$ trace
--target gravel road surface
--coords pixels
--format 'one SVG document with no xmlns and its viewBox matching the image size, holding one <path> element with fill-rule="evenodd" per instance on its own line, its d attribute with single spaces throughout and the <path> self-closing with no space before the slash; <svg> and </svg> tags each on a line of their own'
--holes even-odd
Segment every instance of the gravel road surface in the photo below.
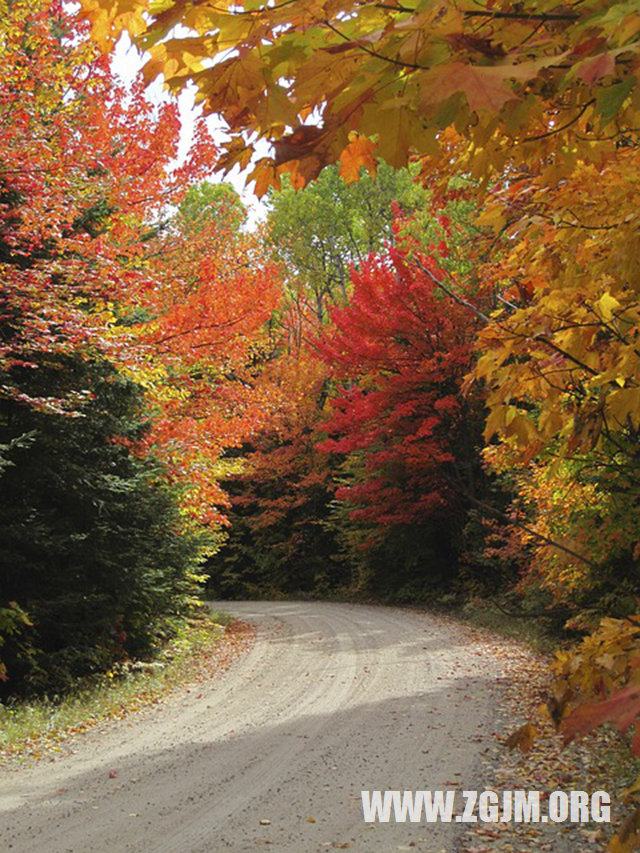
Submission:
<svg viewBox="0 0 640 853">
<path fill-rule="evenodd" d="M 437 853 L 454 851 L 460 824 L 364 824 L 360 790 L 475 789 L 484 787 L 478 771 L 480 754 L 492 743 L 500 688 L 500 663 L 469 629 L 431 615 L 390 608 L 307 602 L 227 602 L 216 606 L 257 625 L 257 639 L 253 649 L 207 685 L 175 692 L 164 704 L 77 737 L 73 753 L 49 762 L 3 770 L 0 779 L 0 850 L 15 853 L 246 853 L 318 853 L 344 848 L 356 853 L 391 853 L 401 850 Z"/>
</svg>

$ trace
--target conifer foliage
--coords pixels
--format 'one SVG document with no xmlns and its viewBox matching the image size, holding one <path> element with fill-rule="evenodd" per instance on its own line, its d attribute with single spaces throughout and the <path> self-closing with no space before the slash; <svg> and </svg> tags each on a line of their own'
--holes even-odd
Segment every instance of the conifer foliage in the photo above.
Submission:
<svg viewBox="0 0 640 853">
<path fill-rule="evenodd" d="M 0 404 L 0 442 L 15 444 L 5 454 L 6 467 L 0 480 L 0 525 L 4 531 L 0 548 L 0 585 L 6 617 L 14 616 L 0 651 L 5 679 L 3 692 L 43 691 L 60 694 L 77 676 L 102 671 L 118 660 L 149 653 L 159 637 L 175 628 L 186 611 L 188 597 L 196 591 L 198 541 L 195 535 L 182 533 L 177 507 L 161 467 L 132 453 L 127 444 L 138 441 L 150 426 L 144 420 L 142 389 L 122 377 L 108 361 L 86 361 L 74 356 L 57 356 L 33 369 L 14 369 L 12 379 L 28 395 L 55 394 L 61 398 L 80 388 L 92 396 L 79 418 L 42 412 L 10 399 Z"/>
</svg>

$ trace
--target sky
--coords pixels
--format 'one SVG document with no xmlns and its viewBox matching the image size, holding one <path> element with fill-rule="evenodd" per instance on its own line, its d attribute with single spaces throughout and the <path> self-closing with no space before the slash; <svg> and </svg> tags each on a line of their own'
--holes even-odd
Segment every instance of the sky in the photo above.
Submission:
<svg viewBox="0 0 640 853">
<path fill-rule="evenodd" d="M 130 83 L 143 66 L 145 60 L 143 56 L 132 44 L 126 32 L 117 44 L 112 61 L 112 70 L 126 83 Z M 227 176 L 216 175 L 212 172 L 211 178 L 212 182 L 224 181 L 232 184 L 240 195 L 248 210 L 248 227 L 251 229 L 266 216 L 266 205 L 256 198 L 249 187 L 245 187 L 246 171 L 242 174 L 236 166 Z M 178 161 L 183 160 L 188 152 L 192 142 L 194 119 L 202 110 L 194 104 L 195 87 L 189 87 L 181 93 L 177 100 L 181 124 Z M 171 97 L 163 87 L 162 83 L 158 78 L 147 88 L 147 96 L 153 103 L 158 103 Z M 220 120 L 213 116 L 206 121 L 214 140 L 222 141 L 225 137 Z"/>
</svg>

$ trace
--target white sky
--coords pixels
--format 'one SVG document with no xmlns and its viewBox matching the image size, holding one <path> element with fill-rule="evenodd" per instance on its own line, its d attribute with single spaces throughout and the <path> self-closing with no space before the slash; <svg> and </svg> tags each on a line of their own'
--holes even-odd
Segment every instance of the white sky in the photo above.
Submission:
<svg viewBox="0 0 640 853">
<path fill-rule="evenodd" d="M 131 82 L 144 64 L 144 57 L 132 44 L 126 32 L 117 44 L 112 61 L 112 70 L 127 84 Z M 248 210 L 248 227 L 252 228 L 266 216 L 266 206 L 245 186 L 246 172 L 240 173 L 239 167 L 235 167 L 227 176 L 211 174 L 211 181 L 216 183 L 223 181 L 231 183 L 241 196 Z M 194 105 L 195 88 L 189 87 L 180 94 L 177 100 L 181 124 L 181 129 L 178 153 L 178 162 L 183 161 L 192 143 L 194 119 L 201 112 L 201 108 Z M 152 102 L 157 103 L 168 100 L 172 97 L 163 87 L 161 82 L 158 78 L 147 88 L 147 96 Z M 214 116 L 206 120 L 214 140 L 221 141 L 225 139 L 221 121 Z"/>
</svg>

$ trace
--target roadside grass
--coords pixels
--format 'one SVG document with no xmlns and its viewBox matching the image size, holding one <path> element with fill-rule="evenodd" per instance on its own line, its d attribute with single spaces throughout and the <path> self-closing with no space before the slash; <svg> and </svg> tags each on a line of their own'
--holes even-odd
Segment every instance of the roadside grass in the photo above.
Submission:
<svg viewBox="0 0 640 853">
<path fill-rule="evenodd" d="M 190 619 L 150 663 L 127 663 L 114 666 L 110 671 L 80 683 L 69 694 L 0 704 L 0 762 L 12 758 L 36 758 L 62 752 L 66 741 L 102 722 L 121 718 L 157 703 L 174 687 L 202 678 L 215 663 L 224 666 L 225 661 L 233 656 L 232 648 L 236 645 L 234 627 L 239 625 L 239 635 L 246 634 L 242 626 L 226 614 L 206 612 Z"/>
<path fill-rule="evenodd" d="M 478 598 L 472 598 L 463 604 L 460 608 L 455 610 L 462 620 L 476 627 L 488 629 L 503 637 L 521 642 L 538 653 L 550 655 L 568 643 L 567 639 L 561 637 L 550 619 L 525 615 L 519 616 L 512 615 L 501 610 L 492 601 Z"/>
</svg>

